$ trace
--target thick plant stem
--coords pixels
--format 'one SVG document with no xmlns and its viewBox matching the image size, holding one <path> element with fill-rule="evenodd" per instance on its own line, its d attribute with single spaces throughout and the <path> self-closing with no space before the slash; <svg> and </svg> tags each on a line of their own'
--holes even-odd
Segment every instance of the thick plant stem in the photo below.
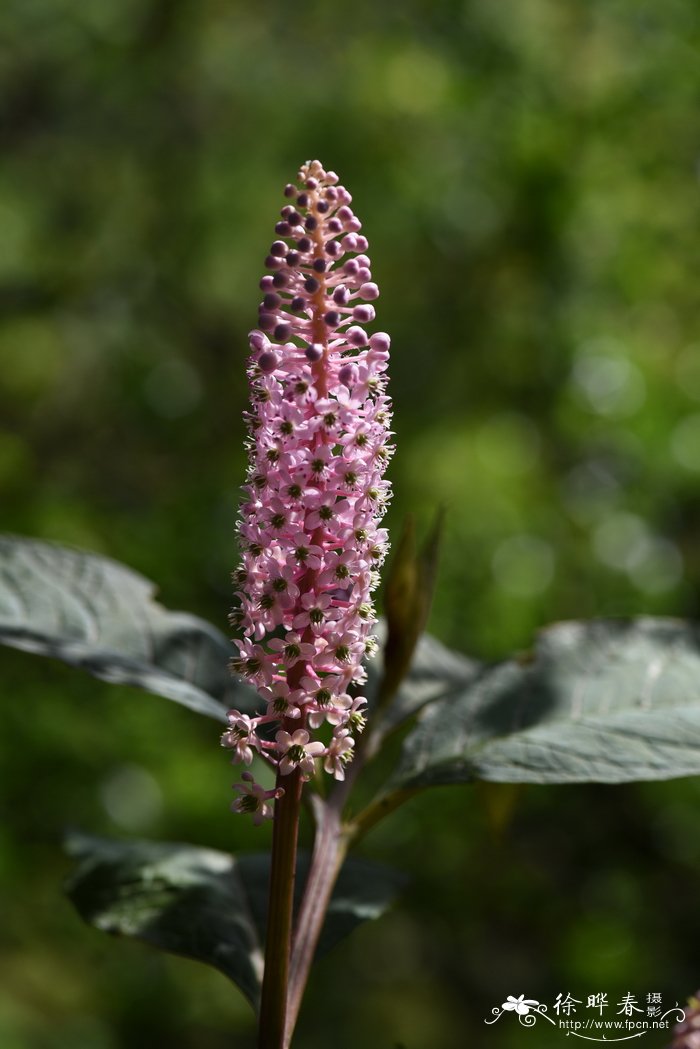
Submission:
<svg viewBox="0 0 700 1049">
<path fill-rule="evenodd" d="M 359 831 L 355 823 L 344 823 L 342 817 L 343 809 L 354 784 L 367 759 L 371 754 L 373 741 L 370 733 L 360 737 L 354 758 L 347 771 L 344 781 L 338 782 L 326 802 L 317 796 L 311 798 L 317 827 L 311 865 L 295 929 L 291 960 L 284 1049 L 289 1047 L 333 889 L 351 842 Z"/>
<path fill-rule="evenodd" d="M 333 889 L 349 845 L 349 836 L 341 822 L 340 806 L 323 802 L 316 797 L 314 806 L 317 822 L 317 828 L 311 865 L 297 924 L 291 959 L 284 1049 L 289 1049 L 293 1032 L 315 952 Z"/>
<path fill-rule="evenodd" d="M 258 1049 L 284 1049 L 284 1040 L 291 946 L 294 891 L 300 806 L 303 783 L 299 769 L 286 776 L 278 775 L 277 786 L 284 788 L 284 793 L 276 802 L 275 806 L 264 974 L 261 999 Z"/>
</svg>

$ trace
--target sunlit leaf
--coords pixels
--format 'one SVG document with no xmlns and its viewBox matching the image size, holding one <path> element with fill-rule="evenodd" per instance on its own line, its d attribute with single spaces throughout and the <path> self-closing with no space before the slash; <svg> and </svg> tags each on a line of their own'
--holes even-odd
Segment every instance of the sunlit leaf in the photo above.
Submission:
<svg viewBox="0 0 700 1049">
<path fill-rule="evenodd" d="M 463 686 L 425 707 L 418 724 L 404 742 L 403 755 L 391 786 L 399 790 L 480 780 L 531 783 L 603 782 L 664 779 L 700 773 L 700 632 L 695 625 L 672 619 L 646 618 L 628 621 L 567 622 L 543 630 L 532 655 L 487 668 Z"/>
<path fill-rule="evenodd" d="M 202 619 L 183 612 L 170 612 L 154 600 L 155 586 L 130 569 L 103 556 L 21 537 L 0 536 L 0 642 L 23 650 L 60 659 L 110 683 L 131 685 L 170 699 L 224 722 L 227 708 L 249 709 L 254 700 L 253 692 L 232 680 L 228 669 L 231 647 L 225 636 Z"/>
</svg>

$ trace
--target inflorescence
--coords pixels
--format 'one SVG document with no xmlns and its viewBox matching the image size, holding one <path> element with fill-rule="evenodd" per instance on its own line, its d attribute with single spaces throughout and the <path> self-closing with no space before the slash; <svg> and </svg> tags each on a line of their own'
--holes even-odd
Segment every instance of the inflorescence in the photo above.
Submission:
<svg viewBox="0 0 700 1049">
<path fill-rule="evenodd" d="M 257 823 L 273 814 L 272 800 L 283 791 L 279 781 L 297 769 L 304 780 L 314 775 L 317 759 L 337 779 L 344 779 L 346 764 L 352 759 L 355 735 L 364 728 L 366 699 L 354 693 L 367 677 L 361 661 L 375 652 L 373 593 L 387 548 L 387 531 L 379 526 L 391 491 L 383 473 L 394 449 L 390 441 L 391 403 L 385 392 L 390 340 L 385 333 L 368 334 L 364 327 L 374 321 L 378 287 L 372 280 L 365 236 L 350 206 L 352 197 L 318 161 L 310 161 L 299 171 L 300 188 L 290 184 L 266 264 L 271 273 L 263 277 L 258 329 L 250 333 L 249 379 L 252 405 L 247 413 L 249 465 L 239 523 L 242 562 L 234 574 L 237 603 L 230 620 L 241 634 L 231 669 L 256 687 L 266 711 L 253 718 L 232 709 L 222 743 L 233 750 L 233 761 L 250 765 L 256 753 L 277 769 L 277 787 L 266 791 L 245 771 L 234 810 L 251 813 Z"/>
</svg>

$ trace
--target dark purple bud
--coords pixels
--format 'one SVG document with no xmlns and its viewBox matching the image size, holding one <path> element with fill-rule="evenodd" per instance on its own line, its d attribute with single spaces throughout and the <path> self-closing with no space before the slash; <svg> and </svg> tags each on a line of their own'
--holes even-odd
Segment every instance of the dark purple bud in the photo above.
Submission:
<svg viewBox="0 0 700 1049">
<path fill-rule="evenodd" d="M 313 344 L 308 346 L 305 352 L 305 356 L 309 362 L 314 363 L 321 359 L 323 355 L 323 346 L 319 344 Z"/>
<path fill-rule="evenodd" d="M 274 314 L 262 312 L 259 315 L 259 320 L 260 328 L 265 332 L 269 332 L 273 331 L 277 323 L 277 318 Z"/>
<path fill-rule="evenodd" d="M 339 322 L 340 318 L 338 313 L 334 311 L 330 311 L 324 315 L 324 321 L 327 326 L 333 328 L 337 326 Z"/>
<path fill-rule="evenodd" d="M 280 306 L 282 301 L 279 295 L 273 292 L 272 292 L 265 295 L 262 305 L 266 311 L 272 311 L 278 309 Z"/>
<path fill-rule="evenodd" d="M 387 333 L 381 332 L 371 335 L 369 342 L 370 347 L 374 350 L 383 353 L 388 353 L 390 346 L 390 337 Z"/>
<path fill-rule="evenodd" d="M 343 268 L 343 272 L 347 275 L 352 277 L 356 276 L 359 270 L 359 265 L 355 259 L 350 259 L 344 264 Z"/>
<path fill-rule="evenodd" d="M 286 256 L 286 260 L 287 264 L 291 267 L 295 267 L 298 265 L 300 258 L 299 253 L 295 251 L 290 251 Z"/>
<path fill-rule="evenodd" d="M 319 283 L 317 279 L 313 277 L 308 277 L 304 283 L 304 287 L 306 291 L 310 294 L 314 294 L 319 288 Z"/>
<path fill-rule="evenodd" d="M 339 381 L 348 387 L 352 387 L 357 380 L 358 374 L 357 367 L 353 364 L 347 364 L 342 366 L 338 374 Z"/>
<path fill-rule="evenodd" d="M 317 219 L 314 216 L 309 214 L 306 217 L 304 221 L 305 228 L 309 231 L 315 231 L 318 225 Z"/>
<path fill-rule="evenodd" d="M 335 188 L 330 187 L 325 190 L 325 198 L 329 201 L 334 202 L 337 198 L 337 192 Z"/>
<path fill-rule="evenodd" d="M 333 300 L 337 305 L 342 306 L 348 305 L 349 295 L 347 288 L 341 284 L 336 287 L 333 293 Z"/>
<path fill-rule="evenodd" d="M 276 288 L 284 288 L 287 283 L 287 279 L 284 273 L 280 272 L 277 272 L 273 275 L 272 280 L 273 286 Z"/>
<path fill-rule="evenodd" d="M 334 234 L 340 233 L 342 230 L 342 225 L 340 221 L 336 218 L 331 218 L 328 222 L 327 227 L 329 231 Z"/>
<path fill-rule="evenodd" d="M 299 312 L 305 308 L 306 304 L 306 300 L 300 296 L 295 296 L 291 302 L 290 307 L 293 312 Z"/>
<path fill-rule="evenodd" d="M 311 177 L 306 180 L 305 184 L 306 188 L 310 190 L 314 190 L 318 188 L 318 183 L 317 179 Z"/>
<path fill-rule="evenodd" d="M 275 231 L 278 235 L 283 236 L 289 236 L 291 232 L 291 228 L 287 222 L 282 221 L 277 223 L 275 227 Z"/>
<path fill-rule="evenodd" d="M 296 196 L 297 190 L 295 186 L 291 184 L 287 184 L 284 191 L 284 195 L 289 198 Z"/>
<path fill-rule="evenodd" d="M 297 211 L 292 209 L 287 217 L 287 221 L 289 222 L 290 226 L 297 226 L 301 224 L 302 220 L 301 215 Z"/>
<path fill-rule="evenodd" d="M 285 242 L 278 240 L 273 243 L 270 250 L 272 256 L 283 258 L 286 254 L 288 250 L 288 247 Z"/>
<path fill-rule="evenodd" d="M 279 357 L 273 350 L 267 350 L 262 353 L 258 359 L 258 365 L 261 371 L 267 374 L 272 373 L 277 367 L 279 363 Z"/>
<path fill-rule="evenodd" d="M 296 243 L 299 251 L 303 253 L 307 253 L 311 248 L 312 244 L 311 240 L 307 237 L 301 237 Z"/>
<path fill-rule="evenodd" d="M 352 315 L 353 319 L 357 321 L 361 324 L 367 324 L 374 320 L 375 316 L 375 310 L 371 305 L 367 304 L 368 305 L 358 305 L 354 307 Z"/>
<path fill-rule="evenodd" d="M 366 282 L 361 285 L 359 289 L 359 295 L 366 300 L 374 300 L 378 298 L 379 294 L 378 286 L 374 283 L 370 282 Z"/>
<path fill-rule="evenodd" d="M 329 204 L 325 201 L 319 201 L 317 205 L 317 209 L 318 213 L 323 214 L 327 213 L 329 209 Z"/>
<path fill-rule="evenodd" d="M 286 341 L 290 337 L 292 330 L 291 324 L 286 323 L 279 323 L 274 330 L 274 338 L 280 341 Z"/>
<path fill-rule="evenodd" d="M 326 264 L 324 260 L 320 258 L 314 260 L 312 265 L 314 270 L 319 273 L 325 272 Z"/>
<path fill-rule="evenodd" d="M 348 206 L 344 205 L 337 210 L 336 217 L 344 224 L 346 223 L 354 217 L 352 210 Z"/>
<path fill-rule="evenodd" d="M 307 208 L 309 199 L 307 192 L 301 192 L 297 199 L 297 203 L 299 207 Z"/>
<path fill-rule="evenodd" d="M 351 345 L 359 348 L 367 345 L 367 334 L 363 329 L 357 326 L 351 326 L 346 333 L 347 340 Z"/>
<path fill-rule="evenodd" d="M 272 255 L 268 255 L 265 260 L 265 266 L 269 269 L 273 269 L 279 266 L 280 260 L 276 257 Z"/>
<path fill-rule="evenodd" d="M 260 289 L 266 292 L 270 290 L 273 286 L 273 279 L 271 275 L 264 275 L 259 284 Z"/>
<path fill-rule="evenodd" d="M 340 245 L 337 241 L 331 241 L 326 244 L 325 249 L 326 254 L 331 258 L 335 258 L 339 256 L 342 252 Z"/>
</svg>

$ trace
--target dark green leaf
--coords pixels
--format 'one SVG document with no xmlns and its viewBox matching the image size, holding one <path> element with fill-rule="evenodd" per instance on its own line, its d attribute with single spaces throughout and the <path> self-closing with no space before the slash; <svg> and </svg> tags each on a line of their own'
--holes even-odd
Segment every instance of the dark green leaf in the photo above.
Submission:
<svg viewBox="0 0 700 1049">
<path fill-rule="evenodd" d="M 59 659 L 111 683 L 132 685 L 172 700 L 224 722 L 228 707 L 250 710 L 256 698 L 250 690 L 234 682 L 227 668 L 232 649 L 224 635 L 203 620 L 186 613 L 169 611 L 154 600 L 155 586 L 125 566 L 98 555 L 20 537 L 0 536 L 0 643 Z"/>
<path fill-rule="evenodd" d="M 225 853 L 183 844 L 111 840 L 72 833 L 67 842 L 67 852 L 81 860 L 65 889 L 83 920 L 104 932 L 136 938 L 160 949 L 208 963 L 217 968 L 237 984 L 249 1000 L 255 1004 L 259 992 L 263 963 L 261 943 L 240 866 L 234 857 Z"/>
<path fill-rule="evenodd" d="M 106 932 L 137 938 L 162 950 L 192 958 L 215 967 L 231 979 L 255 1006 L 258 998 L 262 973 L 270 855 L 233 856 L 219 851 L 182 844 L 102 839 L 80 834 L 70 834 L 66 850 L 80 861 L 66 888 L 69 896 L 84 921 Z M 350 856 L 341 871 L 322 932 L 318 953 L 324 953 L 362 922 L 381 916 L 406 880 L 403 875 L 388 868 Z M 299 896 L 308 866 L 308 857 L 301 856 L 297 884 Z"/>
<path fill-rule="evenodd" d="M 430 704 L 404 743 L 402 760 L 390 786 L 398 790 L 479 780 L 534 783 L 599 782 L 664 779 L 700 773 L 700 633 L 695 625 L 672 619 L 644 618 L 632 621 L 602 621 L 561 623 L 542 631 L 533 655 L 485 669 L 462 687 Z"/>
<path fill-rule="evenodd" d="M 404 874 L 392 868 L 350 855 L 345 861 L 337 879 L 317 948 L 317 956 L 323 956 L 364 921 L 377 919 L 387 910 L 407 881 Z M 263 942 L 265 933 L 269 875 L 269 853 L 239 856 L 239 866 L 249 894 L 250 905 Z M 295 893 L 295 904 L 300 905 L 304 885 L 309 868 L 310 858 L 306 852 L 299 852 Z"/>
</svg>

